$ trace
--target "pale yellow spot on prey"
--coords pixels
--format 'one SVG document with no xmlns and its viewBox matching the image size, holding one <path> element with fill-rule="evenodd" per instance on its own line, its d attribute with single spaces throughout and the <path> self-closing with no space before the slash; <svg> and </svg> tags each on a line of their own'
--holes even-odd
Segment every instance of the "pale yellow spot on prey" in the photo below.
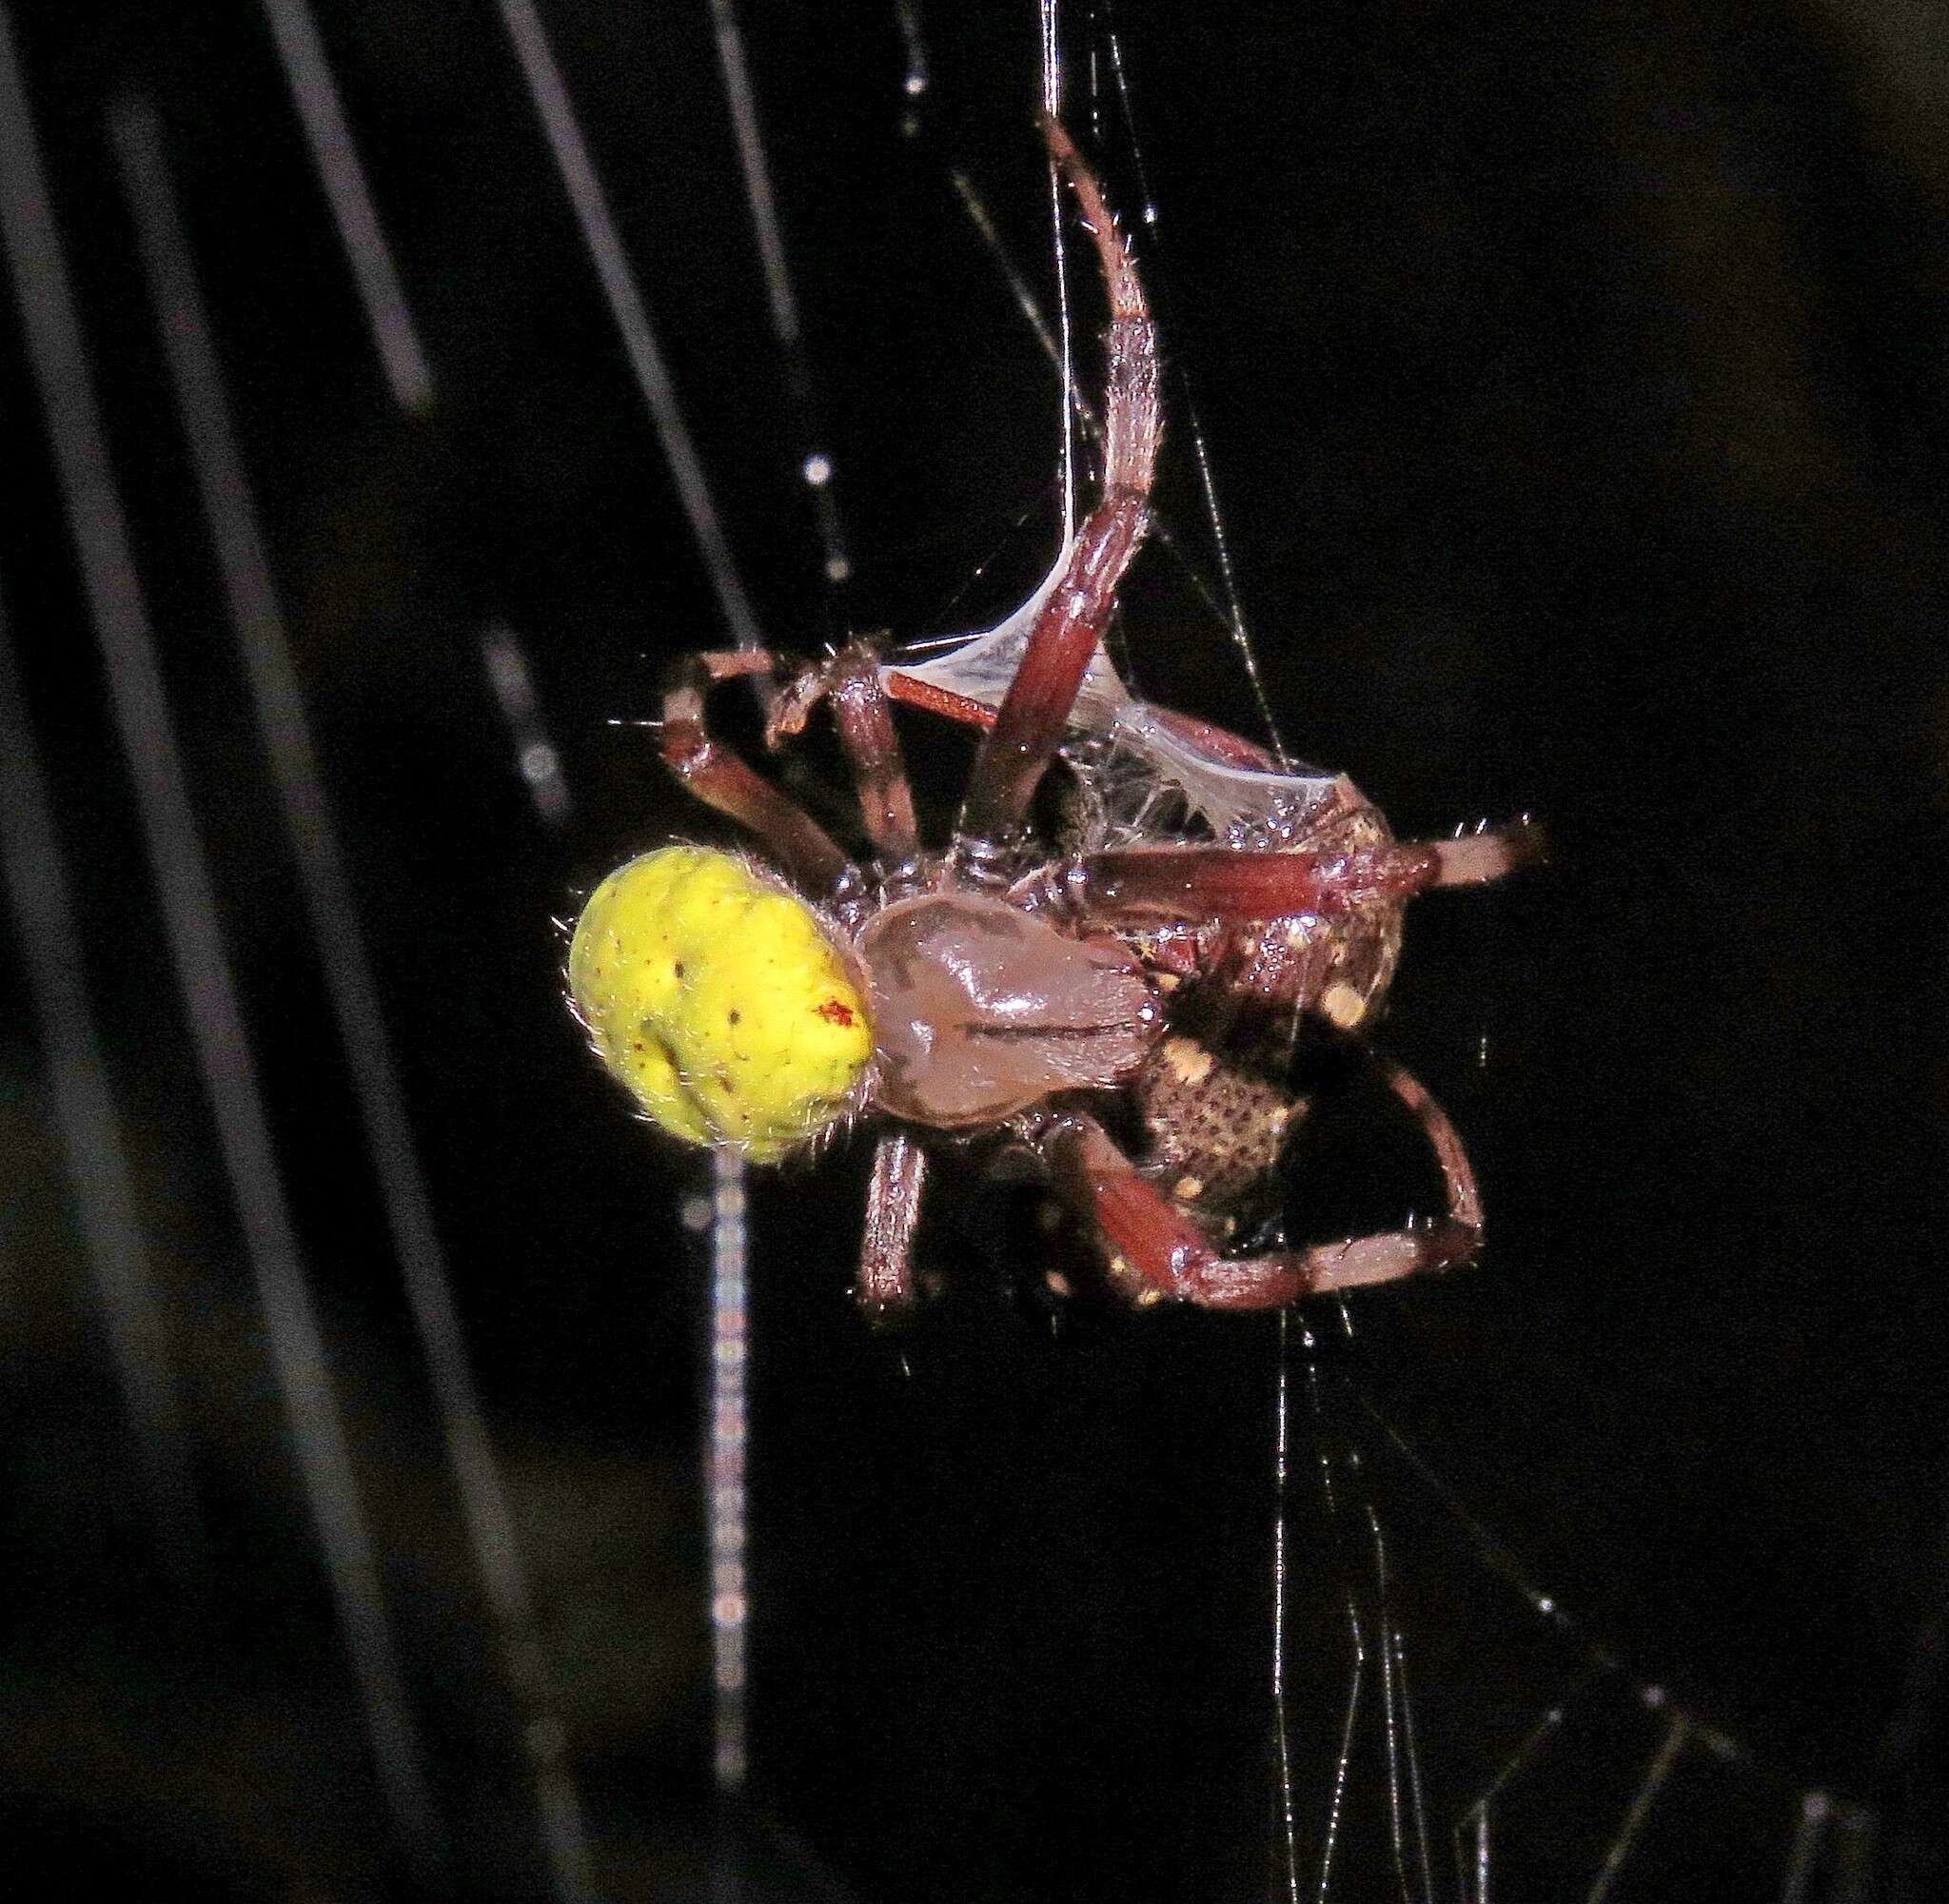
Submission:
<svg viewBox="0 0 1949 1904">
<path fill-rule="evenodd" d="M 1165 1061 L 1180 1083 L 1192 1087 L 1202 1084 L 1213 1069 L 1214 1061 L 1211 1053 L 1192 1039 L 1179 1036 L 1168 1039 L 1162 1049 Z"/>
<path fill-rule="evenodd" d="M 1349 1029 L 1359 1022 L 1365 1011 L 1366 1002 L 1357 989 L 1342 979 L 1328 987 L 1321 999 L 1321 1011 L 1333 1024 L 1343 1030 Z"/>
</svg>

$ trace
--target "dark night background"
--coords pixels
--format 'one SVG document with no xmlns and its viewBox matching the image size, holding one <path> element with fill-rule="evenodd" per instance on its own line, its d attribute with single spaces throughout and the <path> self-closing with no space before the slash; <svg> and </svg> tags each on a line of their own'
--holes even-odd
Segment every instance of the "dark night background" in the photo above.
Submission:
<svg viewBox="0 0 1949 1904">
<path fill-rule="evenodd" d="M 1187 419 L 1194 397 L 1270 699 L 1290 744 L 1352 775 L 1407 834 L 1529 811 L 1557 848 L 1554 865 L 1506 891 L 1423 902 L 1383 1037 L 1447 1104 L 1476 1157 L 1492 1240 L 1479 1267 L 1357 1305 L 1350 1341 L 1335 1315 L 1295 1383 L 1289 1648 L 1302 1853 L 1321 1827 L 1348 1695 L 1346 1600 L 1370 1590 L 1361 1555 L 1319 1511 L 1315 1456 L 1351 1455 L 1388 1542 L 1413 1671 L 1440 1895 L 1453 1893 L 1447 1829 L 1556 1700 L 1563 1733 L 1499 1812 L 1500 1897 L 1582 1896 L 1660 1738 L 1648 1684 L 1744 1749 L 1694 1748 L 1653 1807 L 1611 1894 L 1703 1900 L 1779 1896 L 1801 1794 L 1875 1807 L 1871 1888 L 1860 1895 L 1939 1895 L 1944 1812 L 1939 1690 L 1944 1587 L 1940 1007 L 1949 516 L 1949 69 L 1939 24 L 1896 5 L 1127 5 L 1115 9 L 1139 142 L 1119 113 L 1098 17 L 1072 9 L 1071 117 L 1129 213 L 1164 328 L 1170 427 L 1160 501 L 1194 562 L 1210 569 Z M 327 3 L 322 25 L 434 369 L 438 402 L 403 422 L 388 401 L 257 9 L 11 9 L 277 1134 L 468 1894 L 521 1896 L 540 1886 L 495 1665 L 103 140 L 103 110 L 128 90 L 160 106 L 606 1875 L 617 1898 L 699 1895 L 709 1870 L 697 1472 L 701 1249 L 677 1220 L 701 1180 L 626 1116 L 560 1000 L 552 918 L 627 854 L 679 834 L 720 837 L 660 777 L 648 714 L 662 656 L 724 639 L 704 578 L 492 8 Z M 1267 1745 L 1275 1323 L 1052 1308 L 1034 1198 L 942 1177 L 921 1255 L 946 1292 L 899 1338 L 862 1326 L 845 1286 L 858 1240 L 864 1146 L 756 1189 L 753 1797 L 781 1851 L 758 1894 L 896 1898 L 1266 1895 L 1275 1790 Z M 160 932 L 10 300 L 0 327 L 13 503 L 0 516 L 0 591 L 78 886 L 212 1546 L 202 1589 L 168 1588 L 95 1315 L 11 939 L 0 981 L 4 1855 L 49 1894 L 83 1878 L 195 1885 L 208 1897 L 400 1895 Z M 904 639 L 979 624 L 1025 592 L 1051 547 L 1054 383 L 948 174 L 978 186 L 1032 272 L 1047 251 L 1029 1 L 923 9 L 933 84 L 903 137 L 905 51 L 891 5 L 743 10 L 796 289 L 858 573 L 828 588 L 797 482 L 788 377 L 767 322 L 703 1 L 556 0 L 544 10 L 763 626 L 781 646 L 890 627 Z M 1126 593 L 1125 637 L 1144 693 L 1249 729 L 1251 704 L 1223 631 L 1154 545 Z M 1424 1165 L 1353 1103 L 1297 1159 L 1295 1227 L 1391 1221 L 1427 1193 Z M 565 834 L 535 817 L 476 638 L 498 618 L 521 632 L 577 808 Z M 1377 1735 L 1363 1731 L 1349 1776 L 1333 1895 L 1397 1897 Z M 1575 1624 L 1552 1632 L 1398 1451 L 1391 1426 Z M 938 825 L 966 748 L 929 733 L 921 776 Z M 1098 363 L 1093 285 L 1079 306 L 1086 380 Z"/>
</svg>

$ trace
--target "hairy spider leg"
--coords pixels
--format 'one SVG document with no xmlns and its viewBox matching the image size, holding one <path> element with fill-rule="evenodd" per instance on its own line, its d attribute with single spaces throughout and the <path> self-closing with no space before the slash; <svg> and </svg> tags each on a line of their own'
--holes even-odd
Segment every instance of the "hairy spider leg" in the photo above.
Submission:
<svg viewBox="0 0 1949 1904">
<path fill-rule="evenodd" d="M 919 852 L 919 837 L 910 783 L 878 668 L 878 655 L 871 641 L 855 638 L 827 662 L 803 668 L 776 698 L 767 729 L 767 744 L 776 748 L 784 737 L 800 732 L 812 709 L 823 698 L 830 699 L 838 735 L 854 777 L 865 829 L 882 861 L 895 870 L 912 863 Z"/>
<path fill-rule="evenodd" d="M 1131 254 L 1112 218 L 1095 177 L 1055 119 L 1043 118 L 1044 138 L 1080 200 L 1101 261 L 1111 309 L 1103 494 L 1077 539 L 1066 572 L 1037 617 L 1014 677 L 978 751 L 959 819 L 959 840 L 998 843 L 1020 828 L 1037 784 L 1060 743 L 1088 665 L 1114 610 L 1116 590 L 1147 530 L 1149 497 L 1161 431 L 1155 332 Z"/>
<path fill-rule="evenodd" d="M 697 653 L 673 664 L 663 696 L 660 747 L 662 760 L 695 796 L 759 836 L 807 893 L 821 899 L 838 888 L 851 868 L 847 855 L 806 811 L 709 734 L 704 704 L 711 685 L 736 677 L 771 674 L 776 658 L 763 649 Z"/>
<path fill-rule="evenodd" d="M 1541 829 L 1524 822 L 1454 838 L 1328 852 L 1254 850 L 1210 847 L 1143 849 L 1089 854 L 1028 876 L 1009 895 L 1025 903 L 1050 897 L 1087 927 L 1130 925 L 1168 918 L 1247 922 L 1323 911 L 1371 898 L 1404 900 L 1428 889 L 1487 883 L 1543 856 Z"/>
<path fill-rule="evenodd" d="M 877 1142 L 866 1206 L 866 1227 L 855 1294 L 861 1308 L 874 1317 L 886 1317 L 912 1307 L 916 1295 L 911 1250 L 919 1213 L 927 1166 L 926 1153 L 908 1132 L 897 1131 L 882 1135 Z"/>
<path fill-rule="evenodd" d="M 1416 1079 L 1392 1061 L 1374 1057 L 1388 1086 L 1420 1122 L 1444 1174 L 1448 1209 L 1443 1222 L 1355 1237 L 1306 1248 L 1229 1259 L 1164 1192 L 1148 1181 L 1094 1118 L 1073 1112 L 1053 1121 L 1041 1140 L 1053 1182 L 1097 1227 L 1112 1262 L 1162 1295 L 1221 1309 L 1277 1308 L 1314 1294 L 1331 1293 L 1454 1266 L 1472 1256 L 1482 1241 L 1482 1207 L 1471 1166 L 1448 1116 Z"/>
</svg>

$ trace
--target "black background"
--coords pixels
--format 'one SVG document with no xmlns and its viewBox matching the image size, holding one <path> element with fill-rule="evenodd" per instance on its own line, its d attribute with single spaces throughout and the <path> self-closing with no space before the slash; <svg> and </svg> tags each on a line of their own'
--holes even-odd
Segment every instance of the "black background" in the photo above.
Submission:
<svg viewBox="0 0 1949 1904">
<path fill-rule="evenodd" d="M 1659 1685 L 1753 1756 L 1694 1755 L 1626 1864 L 1615 1895 L 1776 1896 L 1801 1793 L 1819 1788 L 1883 1808 L 1887 1895 L 1926 1895 L 1939 1747 L 1888 1745 L 1919 1634 L 1940 1616 L 1940 909 L 1949 133 L 1900 10 L 1644 4 L 1116 10 L 1139 145 L 1108 83 L 1107 40 L 1072 20 L 1071 119 L 1132 212 L 1164 325 L 1170 431 L 1163 510 L 1199 554 L 1193 394 L 1268 689 L 1289 742 L 1354 775 L 1400 832 L 1532 811 L 1556 845 L 1551 869 L 1496 893 L 1425 902 L 1383 1037 L 1448 1103 L 1481 1166 L 1493 1239 L 1479 1267 L 1361 1302 L 1348 1343 L 1335 1315 L 1296 1328 L 1291 1619 L 1296 1797 L 1302 1844 L 1316 1840 L 1348 1692 L 1345 1580 L 1365 1561 L 1319 1512 L 1314 1454 L 1352 1447 L 1388 1541 L 1432 1806 L 1444 1833 L 1549 1706 L 1605 1651 L 1623 1663 L 1569 1698 L 1566 1730 L 1512 1802 L 1508 1896 L 1582 1894 L 1660 1736 L 1640 1689 Z M 23 9 L 16 24 L 289 1184 L 440 1754 L 443 1791 L 463 1825 L 463 1891 L 519 1894 L 537 1882 L 507 1719 L 106 155 L 102 114 L 133 88 L 156 98 L 202 268 L 457 1276 L 459 1298 L 541 1580 L 581 1760 L 617 1895 L 689 1895 L 702 1819 L 698 1246 L 676 1221 L 693 1162 L 649 1141 L 587 1059 L 561 1005 L 556 916 L 626 854 L 675 835 L 721 837 L 662 781 L 651 713 L 660 658 L 725 638 L 492 10 L 336 4 L 323 24 L 433 364 L 438 402 L 406 423 L 391 409 L 255 10 Z M 1250 1896 L 1263 1894 L 1275 1788 L 1267 1754 L 1275 1322 L 1053 1309 L 1039 1293 L 1034 1199 L 944 1178 L 921 1246 L 947 1291 L 903 1338 L 874 1337 L 850 1312 L 864 1147 L 757 1188 L 754 1791 L 762 1810 L 864 1896 Z M 10 965 L 4 1142 L 10 1637 L 3 1772 L 23 1847 L 66 1874 L 185 1872 L 207 1890 L 389 1894 L 393 1855 L 366 1789 L 10 313 L 0 383 L 16 469 L 0 582 L 90 925 L 80 949 L 112 1046 L 216 1542 L 207 1599 L 172 1601 L 155 1568 Z M 891 8 L 749 10 L 750 58 L 856 568 L 825 586 L 796 474 L 788 382 L 767 319 L 704 8 L 557 5 L 546 11 L 764 628 L 784 647 L 816 648 L 844 626 L 907 638 L 976 625 L 1025 592 L 1051 548 L 1053 378 L 947 183 L 976 181 L 1015 256 L 1041 270 L 1047 186 L 1034 132 L 1034 21 L 1026 4 L 923 13 L 934 80 L 910 138 Z M 1252 709 L 1223 631 L 1154 548 L 1126 593 L 1125 638 L 1150 697 L 1250 729 Z M 578 806 L 565 838 L 534 818 L 481 672 L 476 636 L 498 616 L 521 631 Z M 1428 1187 L 1356 1113 L 1298 1160 L 1293 1221 L 1392 1221 Z M 1334 1894 L 1395 1895 L 1376 1746 L 1356 1757 Z M 1553 1637 L 1391 1452 L 1379 1419 L 1576 1619 Z M 956 736 L 916 746 L 936 824 L 966 759 Z"/>
</svg>

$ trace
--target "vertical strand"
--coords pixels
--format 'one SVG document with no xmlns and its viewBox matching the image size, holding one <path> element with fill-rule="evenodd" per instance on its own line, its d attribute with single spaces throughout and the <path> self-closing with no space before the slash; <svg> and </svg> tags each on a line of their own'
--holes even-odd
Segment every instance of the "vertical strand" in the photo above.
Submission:
<svg viewBox="0 0 1949 1904">
<path fill-rule="evenodd" d="M 742 1157 L 733 1150 L 716 1155 L 712 1261 L 707 1504 L 711 1562 L 709 1597 L 713 1648 L 713 1770 L 719 1794 L 731 1797 L 742 1790 L 748 1771 L 747 1633 L 750 1612 L 747 1465 L 749 1322 L 746 1284 L 748 1247 L 746 1174 Z M 739 154 L 740 171 L 760 258 L 773 330 L 782 355 L 800 451 L 799 469 L 823 553 L 823 578 L 829 616 L 854 569 L 835 490 L 836 468 L 824 432 L 781 230 L 742 36 L 733 0 L 712 0 L 715 43 Z M 916 100 L 926 84 L 916 25 L 909 21 L 907 97 Z"/>
<path fill-rule="evenodd" d="M 1404 1753 L 1399 1716 L 1404 1693 L 1397 1675 L 1385 1544 L 1379 1520 L 1369 1501 L 1363 1503 L 1372 1545 L 1376 1585 L 1375 1619 L 1381 1661 L 1383 1730 L 1387 1767 L 1390 1849 L 1401 1898 L 1408 1904 L 1408 1889 L 1403 1793 Z"/>
<path fill-rule="evenodd" d="M 711 1266 L 712 1283 L 706 1490 L 710 1554 L 710 1623 L 713 1652 L 713 1765 L 719 1789 L 728 1796 L 741 1791 L 747 1773 L 747 1629 L 751 1610 L 748 1570 L 746 1473 L 748 1408 L 747 1201 L 742 1161 L 735 1151 L 719 1150 L 714 1157 Z"/>
<path fill-rule="evenodd" d="M 1272 1531 L 1272 1579 L 1271 1696 L 1276 1751 L 1276 1772 L 1285 1890 L 1289 1904 L 1298 1904 L 1298 1885 L 1295 1804 L 1286 1683 L 1287 1569 L 1287 1521 L 1289 1510 L 1289 1311 L 1281 1310 L 1278 1319 L 1278 1359 L 1275 1407 L 1274 1468 L 1274 1510 Z"/>
<path fill-rule="evenodd" d="M 1334 1477 L 1334 1464 L 1328 1448 L 1318 1364 L 1310 1351 L 1313 1345 L 1309 1339 L 1307 1376 L 1315 1461 L 1321 1488 L 1323 1524 L 1336 1551 L 1343 1551 L 1344 1605 L 1350 1639 L 1349 1685 L 1333 1780 L 1322 1839 L 1314 1895 L 1317 1904 L 1325 1904 L 1330 1893 L 1332 1866 L 1356 1736 L 1366 1661 L 1363 1629 L 1344 1555 L 1345 1536 L 1340 1520 L 1341 1505 Z"/>
<path fill-rule="evenodd" d="M 1330 1894 L 1332 1869 L 1357 1728 L 1366 1662 L 1366 1643 L 1357 1609 L 1349 1596 L 1346 1605 L 1350 1642 L 1351 1669 L 1347 1703 L 1323 1835 L 1315 1896 L 1316 1904 L 1325 1904 Z"/>
<path fill-rule="evenodd" d="M 1176 378 L 1199 479 L 1200 491 L 1218 565 L 1224 602 L 1223 618 L 1248 678 L 1254 704 L 1274 755 L 1284 767 L 1291 763 L 1261 674 L 1255 643 L 1248 626 L 1206 438 L 1189 371 L 1180 363 Z M 1142 221 L 1154 231 L 1160 223 L 1158 209 L 1151 186 L 1138 136 L 1121 40 L 1112 13 L 1106 8 L 1110 66 L 1131 148 L 1142 203 Z M 1169 305 L 1159 311 L 1168 336 Z"/>
<path fill-rule="evenodd" d="M 273 1361 L 384 1795 L 402 1844 L 423 1883 L 435 1883 L 447 1861 L 422 1740 L 412 1716 L 384 1609 L 381 1579 L 314 1314 L 229 959 L 217 920 L 214 893 L 105 439 L 95 391 L 7 13 L 0 10 L 0 221 L 69 520 L 123 749 L 128 758 L 172 959 L 266 1323 Z"/>
<path fill-rule="evenodd" d="M 1063 544 L 1066 549 L 1076 535 L 1077 487 L 1074 411 L 1077 400 L 1070 304 L 1061 168 L 1052 156 L 1048 168 L 1058 320 L 1059 354 L 1062 383 L 1061 428 L 1061 460 L 1063 497 Z M 1039 0 L 1041 100 L 1044 112 L 1053 119 L 1061 119 L 1063 101 L 1059 0 Z"/>
<path fill-rule="evenodd" d="M 1419 1747 L 1413 1718 L 1413 1703 L 1409 1694 L 1404 1637 L 1398 1630 L 1392 1636 L 1395 1658 L 1396 1680 L 1400 1689 L 1402 1720 L 1409 1782 L 1408 1789 L 1422 1892 L 1423 1904 L 1435 1904 L 1427 1808 Z"/>
</svg>

